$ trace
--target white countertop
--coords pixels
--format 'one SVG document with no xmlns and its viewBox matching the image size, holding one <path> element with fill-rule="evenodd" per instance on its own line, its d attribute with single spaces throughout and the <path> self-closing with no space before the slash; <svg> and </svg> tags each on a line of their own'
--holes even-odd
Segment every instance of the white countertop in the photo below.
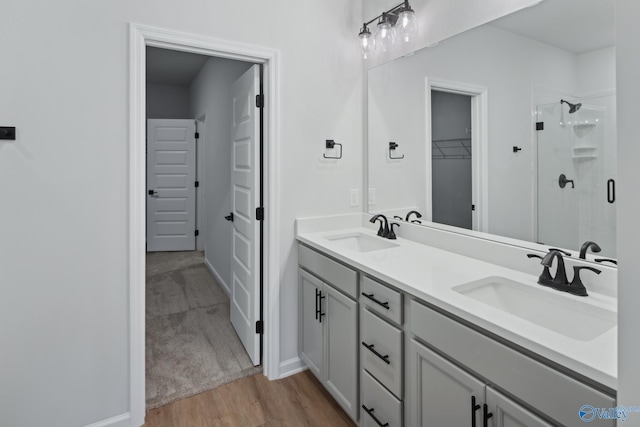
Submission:
<svg viewBox="0 0 640 427">
<path fill-rule="evenodd" d="M 375 232 L 363 227 L 356 227 L 317 232 L 304 232 L 297 235 L 298 241 L 325 253 L 364 272 L 469 322 L 613 390 L 617 390 L 617 326 L 590 341 L 582 341 L 569 338 L 554 331 L 535 324 L 468 297 L 453 290 L 456 286 L 492 276 L 499 276 L 536 287 L 552 294 L 554 298 L 580 299 L 583 303 L 617 312 L 617 300 L 612 297 L 590 292 L 588 297 L 578 297 L 537 285 L 537 276 L 532 275 L 400 238 L 394 241 L 399 246 L 368 252 L 363 252 L 347 249 L 344 245 L 326 238 L 349 233 L 362 233 L 375 236 Z"/>
</svg>

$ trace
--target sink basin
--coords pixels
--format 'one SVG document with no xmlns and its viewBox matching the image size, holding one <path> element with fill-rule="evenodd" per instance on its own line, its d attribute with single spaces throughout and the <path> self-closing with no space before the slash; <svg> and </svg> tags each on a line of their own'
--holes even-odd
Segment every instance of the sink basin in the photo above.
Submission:
<svg viewBox="0 0 640 427">
<path fill-rule="evenodd" d="M 395 247 L 399 245 L 396 243 L 378 236 L 373 236 L 358 232 L 356 232 L 347 234 L 327 237 L 328 240 L 339 244 L 345 248 L 348 249 L 359 252 L 368 252 Z"/>
<path fill-rule="evenodd" d="M 503 277 L 494 276 L 454 287 L 454 291 L 480 302 L 570 338 L 582 341 L 590 341 L 617 326 L 617 313 L 606 309 L 588 304 L 575 297 L 569 297 L 540 288 L 523 284 Z"/>
</svg>

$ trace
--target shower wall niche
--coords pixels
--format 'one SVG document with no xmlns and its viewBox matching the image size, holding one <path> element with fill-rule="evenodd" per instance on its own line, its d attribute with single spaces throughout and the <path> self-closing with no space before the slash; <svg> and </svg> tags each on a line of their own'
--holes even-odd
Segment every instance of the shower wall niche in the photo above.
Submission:
<svg viewBox="0 0 640 427">
<path fill-rule="evenodd" d="M 616 151 L 615 95 L 603 96 L 569 100 L 573 104 L 582 104 L 577 111 L 570 113 L 570 106 L 559 102 L 538 105 L 536 109 L 537 121 L 542 129 L 537 130 L 537 183 L 538 195 L 537 228 L 538 242 L 552 246 L 577 249 L 586 240 L 596 241 L 602 248 L 601 256 L 616 257 L 615 197 Z"/>
</svg>

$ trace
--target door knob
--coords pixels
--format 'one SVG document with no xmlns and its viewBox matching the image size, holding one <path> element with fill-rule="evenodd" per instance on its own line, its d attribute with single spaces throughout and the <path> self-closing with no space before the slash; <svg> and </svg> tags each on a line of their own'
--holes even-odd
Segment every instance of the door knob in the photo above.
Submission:
<svg viewBox="0 0 640 427">
<path fill-rule="evenodd" d="M 159 197 L 157 191 L 152 189 L 148 191 L 148 194 L 153 197 Z"/>
<path fill-rule="evenodd" d="M 232 211 L 229 215 L 225 216 L 225 218 L 227 221 L 231 221 L 232 223 L 234 220 L 234 216 Z"/>
</svg>

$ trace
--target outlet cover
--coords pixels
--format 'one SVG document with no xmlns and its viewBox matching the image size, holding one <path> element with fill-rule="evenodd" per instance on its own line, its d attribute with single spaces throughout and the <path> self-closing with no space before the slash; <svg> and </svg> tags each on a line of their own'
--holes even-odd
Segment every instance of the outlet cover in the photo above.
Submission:
<svg viewBox="0 0 640 427">
<path fill-rule="evenodd" d="M 350 205 L 351 207 L 355 207 L 359 206 L 359 193 L 358 189 L 351 189 L 350 192 Z"/>
</svg>

